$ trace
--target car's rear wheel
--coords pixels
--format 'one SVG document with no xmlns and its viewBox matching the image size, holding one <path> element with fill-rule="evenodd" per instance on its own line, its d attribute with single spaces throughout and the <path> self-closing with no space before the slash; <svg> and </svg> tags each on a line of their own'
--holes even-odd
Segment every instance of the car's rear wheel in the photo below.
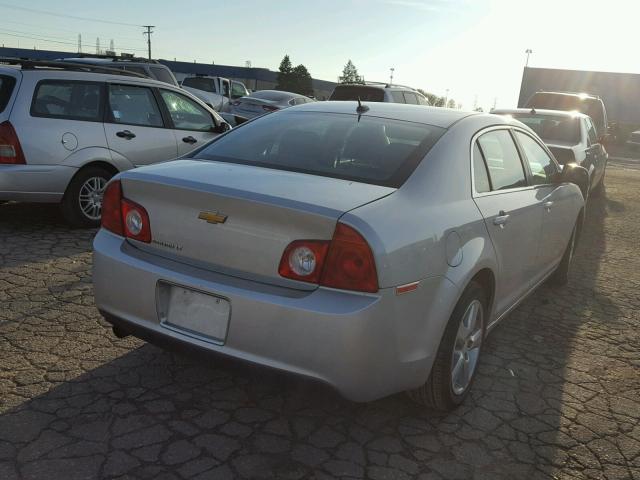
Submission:
<svg viewBox="0 0 640 480">
<path fill-rule="evenodd" d="M 407 393 L 413 400 L 421 404 L 437 410 L 448 411 L 460 405 L 470 389 L 476 374 L 486 330 L 487 310 L 487 296 L 482 286 L 474 280 L 467 288 L 458 302 L 445 329 L 428 379 L 424 385 Z"/>
<path fill-rule="evenodd" d="M 549 283 L 556 286 L 565 286 L 568 282 L 568 277 L 575 250 L 577 244 L 578 230 L 578 223 L 575 224 L 571 237 L 563 255 L 562 260 L 554 272 L 549 278 Z"/>
<path fill-rule="evenodd" d="M 102 199 L 105 187 L 108 182 L 113 175 L 111 171 L 98 166 L 91 166 L 80 170 L 72 180 L 66 190 L 62 203 L 62 211 L 65 218 L 71 225 L 78 227 L 94 227 L 100 224 L 102 209 Z"/>
</svg>

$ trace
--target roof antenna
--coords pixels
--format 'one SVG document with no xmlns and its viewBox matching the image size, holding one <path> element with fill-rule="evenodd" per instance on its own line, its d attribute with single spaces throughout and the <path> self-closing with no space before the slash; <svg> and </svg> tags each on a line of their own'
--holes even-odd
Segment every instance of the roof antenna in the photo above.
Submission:
<svg viewBox="0 0 640 480">
<path fill-rule="evenodd" d="M 358 106 L 356 110 L 356 111 L 359 115 L 368 111 L 369 109 L 369 107 L 365 105 L 362 105 L 361 100 L 359 95 L 358 97 Z"/>
<path fill-rule="evenodd" d="M 532 107 L 530 113 L 532 114 L 536 114 L 536 112 L 535 107 Z"/>
</svg>

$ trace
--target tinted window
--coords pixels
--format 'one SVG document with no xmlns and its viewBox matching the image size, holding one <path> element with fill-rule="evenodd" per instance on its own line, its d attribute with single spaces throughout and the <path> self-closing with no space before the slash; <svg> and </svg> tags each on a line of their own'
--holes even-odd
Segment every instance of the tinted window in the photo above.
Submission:
<svg viewBox="0 0 640 480">
<path fill-rule="evenodd" d="M 190 77 L 186 78 L 182 81 L 182 85 L 188 87 L 197 89 L 209 92 L 216 92 L 214 81 L 212 79 L 201 77 Z"/>
<path fill-rule="evenodd" d="M 127 71 L 129 71 L 143 75 L 146 77 L 150 77 L 147 71 L 143 68 L 138 66 L 126 66 L 124 67 L 120 67 Z"/>
<path fill-rule="evenodd" d="M 162 89 L 161 96 L 169 112 L 175 128 L 183 130 L 210 131 L 214 126 L 211 114 L 201 106 L 191 100 L 180 94 Z"/>
<path fill-rule="evenodd" d="M 595 143 L 597 143 L 598 139 L 597 138 L 597 134 L 595 129 L 593 123 L 590 118 L 585 118 L 586 125 L 587 129 L 588 138 L 591 145 Z"/>
<path fill-rule="evenodd" d="M 177 84 L 171 72 L 168 68 L 158 67 L 150 67 L 150 69 L 156 79 L 165 83 L 173 85 Z"/>
<path fill-rule="evenodd" d="M 43 81 L 38 84 L 35 92 L 31 109 L 31 115 L 38 116 L 93 121 L 101 121 L 101 84 L 89 82 L 51 81 Z"/>
<path fill-rule="evenodd" d="M 604 126 L 604 106 L 600 99 L 589 97 L 582 97 L 578 95 L 539 92 L 534 94 L 527 104 L 527 107 L 533 107 L 540 109 L 562 110 L 567 111 L 575 110 L 590 116 L 595 120 L 598 125 Z"/>
<path fill-rule="evenodd" d="M 474 178 L 475 190 L 478 193 L 482 193 L 489 192 L 491 189 L 488 175 L 485 163 L 481 152 L 477 142 L 474 144 L 473 161 Z"/>
<path fill-rule="evenodd" d="M 507 130 L 496 130 L 486 133 L 479 137 L 478 142 L 484 158 L 486 162 L 493 190 L 501 190 L 526 186 L 526 180 L 522 164 L 519 155 L 512 138 Z"/>
<path fill-rule="evenodd" d="M 404 92 L 404 94 L 405 102 L 408 104 L 418 104 L 418 100 L 416 94 L 412 92 Z"/>
<path fill-rule="evenodd" d="M 246 124 L 241 129 L 229 132 L 194 155 L 200 158 L 308 173 L 316 175 L 340 178 L 368 183 L 398 187 L 402 184 L 446 129 L 433 126 L 373 117 L 341 114 L 298 112 L 284 110 L 275 115 L 266 115 Z"/>
<path fill-rule="evenodd" d="M 163 127 L 163 122 L 159 109 L 151 89 L 144 87 L 125 85 L 109 85 L 109 101 L 111 121 L 115 123 L 157 127 Z"/>
<path fill-rule="evenodd" d="M 570 143 L 575 145 L 581 141 L 579 118 L 567 116 L 557 116 L 537 114 L 524 114 L 516 113 L 511 115 L 515 118 L 528 126 L 542 138 L 547 143 L 552 143 L 556 141 Z"/>
<path fill-rule="evenodd" d="M 402 91 L 391 91 L 390 93 L 392 97 L 394 103 L 405 103 L 405 98 Z"/>
<path fill-rule="evenodd" d="M 552 175 L 556 172 L 556 168 L 551 158 L 543 148 L 532 138 L 528 135 L 521 132 L 514 132 L 524 152 L 532 174 L 532 183 L 535 185 L 542 185 L 551 183 Z"/>
<path fill-rule="evenodd" d="M 384 102 L 384 90 L 380 88 L 366 86 L 352 85 L 340 85 L 335 87 L 334 91 L 329 100 L 353 101 L 357 101 L 359 97 L 360 101 L 378 102 Z"/>
<path fill-rule="evenodd" d="M 232 82 L 232 97 L 235 98 L 240 98 L 238 97 L 246 96 L 248 93 L 244 85 L 236 82 Z"/>
<path fill-rule="evenodd" d="M 11 76 L 0 75 L 0 112 L 2 112 L 6 107 L 12 94 L 13 88 L 16 82 L 15 78 Z"/>
</svg>

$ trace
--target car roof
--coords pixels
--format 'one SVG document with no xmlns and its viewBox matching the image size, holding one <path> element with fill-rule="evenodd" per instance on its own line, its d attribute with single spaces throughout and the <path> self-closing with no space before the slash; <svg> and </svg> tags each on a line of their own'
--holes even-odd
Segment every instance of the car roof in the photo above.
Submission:
<svg viewBox="0 0 640 480">
<path fill-rule="evenodd" d="M 518 108 L 517 108 L 515 109 L 494 109 L 489 113 L 500 115 L 519 114 L 517 113 L 528 114 L 537 114 L 541 115 L 561 117 L 572 118 L 576 118 L 587 117 L 587 115 L 576 111 L 555 110 L 547 109 Z"/>
<path fill-rule="evenodd" d="M 599 96 L 587 93 L 571 92 L 544 91 L 541 90 L 534 93 L 533 95 L 539 94 L 550 95 L 562 96 L 575 97 L 582 99 L 601 100 Z"/>
<path fill-rule="evenodd" d="M 426 124 L 446 128 L 462 119 L 478 113 L 445 108 L 385 102 L 361 102 L 369 109 L 361 115 Z M 346 114 L 357 114 L 358 101 L 325 101 L 309 103 L 291 108 L 286 110 Z"/>
</svg>

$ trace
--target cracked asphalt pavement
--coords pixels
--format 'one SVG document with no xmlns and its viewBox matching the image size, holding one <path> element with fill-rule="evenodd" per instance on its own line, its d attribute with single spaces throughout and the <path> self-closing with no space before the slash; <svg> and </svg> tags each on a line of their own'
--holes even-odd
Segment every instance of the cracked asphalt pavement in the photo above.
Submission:
<svg viewBox="0 0 640 480">
<path fill-rule="evenodd" d="M 246 478 L 312 479 L 575 479 L 640 480 L 640 194 L 640 170 L 610 167 L 605 197 L 590 200 L 585 228 L 567 288 L 541 287 L 489 336 L 473 390 L 465 404 L 449 415 L 440 415 L 414 406 L 402 394 L 364 405 L 348 402 L 322 385 L 225 360 L 204 360 L 165 351 L 134 338 L 116 339 L 93 305 L 91 277 L 91 241 L 95 231 L 68 229 L 54 206 L 7 204 L 0 207 L 0 479 L 92 479 L 97 478 L 208 479 Z"/>
</svg>

